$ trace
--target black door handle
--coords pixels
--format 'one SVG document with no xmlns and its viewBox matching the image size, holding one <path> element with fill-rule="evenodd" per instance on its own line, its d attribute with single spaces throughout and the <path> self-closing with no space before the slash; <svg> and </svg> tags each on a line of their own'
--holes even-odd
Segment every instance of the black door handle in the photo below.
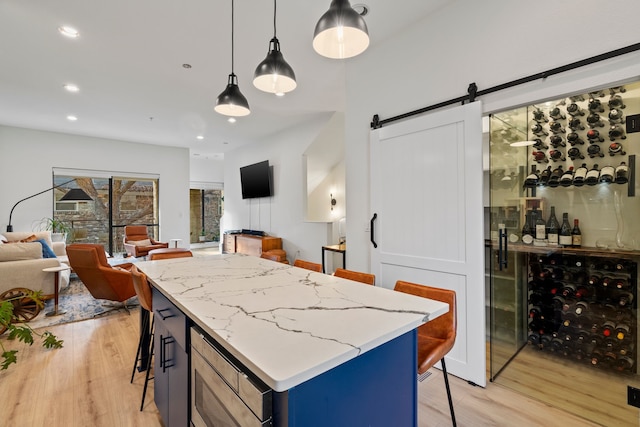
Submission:
<svg viewBox="0 0 640 427">
<path fill-rule="evenodd" d="M 378 248 L 376 247 L 378 246 L 374 239 L 375 234 L 374 231 L 374 223 L 377 218 L 377 213 L 374 213 L 373 216 L 370 221 L 370 240 L 373 245 L 374 248 Z"/>
</svg>

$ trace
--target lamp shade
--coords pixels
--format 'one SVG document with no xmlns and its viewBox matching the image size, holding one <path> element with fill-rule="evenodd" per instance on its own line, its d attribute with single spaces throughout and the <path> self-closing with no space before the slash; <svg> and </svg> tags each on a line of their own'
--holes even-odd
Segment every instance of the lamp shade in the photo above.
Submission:
<svg viewBox="0 0 640 427">
<path fill-rule="evenodd" d="M 250 113 L 249 105 L 247 100 L 241 93 L 237 83 L 237 76 L 233 73 L 229 75 L 227 88 L 217 97 L 214 110 L 219 113 L 228 116 L 237 117 L 249 115 Z"/>
<path fill-rule="evenodd" d="M 369 39 L 367 26 L 364 20 L 351 6 L 348 0 L 332 0 L 329 10 L 322 16 L 316 25 L 314 33 L 313 46 L 315 51 L 323 56 L 335 59 L 340 59 L 349 58 L 358 55 L 366 50 L 369 44 Z"/>
<path fill-rule="evenodd" d="M 286 93 L 295 89 L 297 85 L 294 71 L 290 65 L 285 60 L 281 52 L 278 39 L 274 37 L 270 42 L 270 46 L 269 51 L 266 57 L 257 67 L 255 71 L 253 83 L 256 88 L 265 92 L 274 93 Z"/>
<path fill-rule="evenodd" d="M 93 200 L 86 192 L 79 188 L 73 188 L 68 191 L 65 195 L 61 197 L 60 201 L 91 201 Z"/>
</svg>

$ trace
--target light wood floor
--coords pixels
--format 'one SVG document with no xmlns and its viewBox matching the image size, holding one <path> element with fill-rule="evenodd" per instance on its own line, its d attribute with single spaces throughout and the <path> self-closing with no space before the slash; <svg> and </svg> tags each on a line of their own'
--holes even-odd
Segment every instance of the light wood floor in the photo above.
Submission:
<svg viewBox="0 0 640 427">
<path fill-rule="evenodd" d="M 140 413 L 139 408 L 144 379 L 143 374 L 137 374 L 132 385 L 129 381 L 138 338 L 138 315 L 135 311 L 130 315 L 121 313 L 86 321 L 52 327 L 48 329 L 64 341 L 64 348 L 57 350 L 46 350 L 36 345 L 29 347 L 0 338 L 6 346 L 18 349 L 18 364 L 0 372 L 0 425 L 15 426 L 114 427 L 123 426 L 162 426 L 153 398 L 153 386 L 151 381 L 144 410 Z M 469 385 L 464 381 L 451 376 L 452 392 L 459 426 L 564 426 L 596 426 L 586 421 L 497 385 L 490 383 L 485 389 Z M 440 372 L 435 369 L 433 374 L 419 385 L 419 427 L 451 426 L 443 380 Z"/>
</svg>

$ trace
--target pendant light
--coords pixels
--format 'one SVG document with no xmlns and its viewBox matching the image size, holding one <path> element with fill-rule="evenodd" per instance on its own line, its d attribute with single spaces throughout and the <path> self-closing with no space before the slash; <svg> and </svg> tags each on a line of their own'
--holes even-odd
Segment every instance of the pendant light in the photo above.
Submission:
<svg viewBox="0 0 640 427">
<path fill-rule="evenodd" d="M 274 0 L 274 18 L 273 22 L 274 28 L 274 35 L 269 44 L 269 50 L 267 56 L 257 67 L 255 71 L 253 83 L 256 88 L 263 91 L 280 95 L 291 91 L 295 89 L 297 85 L 294 72 L 290 65 L 286 62 L 280 50 L 280 46 L 279 41 L 276 36 L 276 11 L 277 9 L 276 0 Z"/>
<path fill-rule="evenodd" d="M 358 14 L 351 6 L 348 0 L 332 0 L 329 9 L 320 19 L 316 25 L 314 33 L 313 46 L 316 52 L 323 56 L 335 59 L 340 59 L 349 58 L 357 55 L 365 51 L 369 44 L 369 37 L 366 23 L 361 15 Z"/>
<path fill-rule="evenodd" d="M 228 77 L 228 83 L 226 89 L 217 97 L 216 102 L 215 111 L 223 115 L 236 117 L 249 115 L 250 113 L 249 105 L 247 100 L 240 91 L 237 81 L 237 77 L 234 72 L 234 1 L 232 0 L 232 26 L 231 37 L 232 41 L 231 46 L 231 73 Z"/>
</svg>

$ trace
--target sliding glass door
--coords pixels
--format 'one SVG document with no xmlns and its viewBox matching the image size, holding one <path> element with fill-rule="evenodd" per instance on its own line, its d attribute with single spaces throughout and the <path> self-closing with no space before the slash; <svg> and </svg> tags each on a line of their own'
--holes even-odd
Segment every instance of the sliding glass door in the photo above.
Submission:
<svg viewBox="0 0 640 427">
<path fill-rule="evenodd" d="M 59 200 L 65 192 L 54 192 L 54 219 L 64 222 L 67 227 L 67 243 L 95 243 L 104 245 L 106 251 L 112 255 L 124 252 L 123 243 L 124 229 L 125 225 L 147 225 L 149 235 L 157 239 L 159 230 L 158 215 L 158 181 L 157 177 L 149 178 L 104 176 L 104 173 L 96 173 L 98 177 L 84 176 L 78 173 L 64 174 L 60 171 L 54 171 L 54 186 L 70 181 L 64 188 L 80 188 L 91 197 L 92 201 L 82 202 L 68 202 Z"/>
</svg>

